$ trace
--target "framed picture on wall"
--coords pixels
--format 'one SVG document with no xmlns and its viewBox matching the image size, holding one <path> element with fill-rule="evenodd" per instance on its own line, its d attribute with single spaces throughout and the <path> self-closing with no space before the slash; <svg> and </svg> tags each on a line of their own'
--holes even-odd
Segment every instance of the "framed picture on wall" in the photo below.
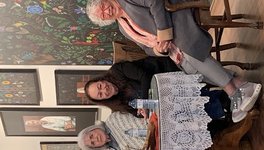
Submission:
<svg viewBox="0 0 264 150">
<path fill-rule="evenodd" d="M 55 73 L 56 86 L 57 104 L 60 105 L 84 105 L 91 104 L 86 96 L 84 92 L 84 87 L 87 81 L 88 81 L 96 77 L 101 76 L 107 72 L 105 71 L 85 70 L 56 70 Z"/>
<path fill-rule="evenodd" d="M 77 142 L 73 141 L 58 141 L 54 142 L 40 142 L 40 144 L 41 150 L 81 150 L 78 145 Z"/>
<path fill-rule="evenodd" d="M 40 101 L 40 93 L 38 75 L 36 70 L 34 69 L 0 69 L 0 105 L 39 105 Z"/>
<path fill-rule="evenodd" d="M 0 40 L 0 64 L 3 65 L 80 65 L 113 65 L 113 52 L 112 41 L 119 40 L 127 40 L 120 31 L 118 26 L 116 23 L 100 28 L 87 17 L 85 15 L 87 2 L 92 0 L 1 0 L 0 3 Z"/>
<path fill-rule="evenodd" d="M 77 136 L 80 131 L 86 127 L 93 125 L 98 118 L 98 108 L 0 108 L 2 122 L 6 136 Z"/>
</svg>

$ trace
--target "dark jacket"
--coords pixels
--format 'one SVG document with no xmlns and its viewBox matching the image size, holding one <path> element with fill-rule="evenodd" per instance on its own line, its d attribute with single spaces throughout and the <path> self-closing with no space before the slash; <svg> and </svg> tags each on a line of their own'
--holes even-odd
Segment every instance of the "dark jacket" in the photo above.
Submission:
<svg viewBox="0 0 264 150">
<path fill-rule="evenodd" d="M 148 90 L 150 87 L 150 83 L 153 75 L 157 73 L 171 72 L 174 71 L 180 71 L 180 70 L 170 58 L 166 57 L 146 57 L 148 58 L 141 59 L 133 62 L 125 61 L 114 64 L 110 69 L 111 73 L 113 74 L 115 78 L 125 81 L 125 83 L 131 86 L 132 88 L 132 92 L 131 97 L 128 99 L 131 100 L 135 98 L 148 98 Z"/>
</svg>

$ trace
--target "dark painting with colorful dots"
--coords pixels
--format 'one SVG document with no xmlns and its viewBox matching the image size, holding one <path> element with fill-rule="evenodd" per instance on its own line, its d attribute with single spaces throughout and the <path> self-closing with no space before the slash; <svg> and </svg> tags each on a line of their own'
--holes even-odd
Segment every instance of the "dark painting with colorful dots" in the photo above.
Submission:
<svg viewBox="0 0 264 150">
<path fill-rule="evenodd" d="M 39 105 L 40 99 L 40 94 L 38 80 L 37 74 L 36 70 L 32 69 L 20 69 L 22 70 L 15 69 L 17 70 L 9 69 L 1 69 L 0 72 L 0 105 Z"/>
<path fill-rule="evenodd" d="M 117 40 L 123 40 L 124 38 L 121 34 L 116 24 L 104 27 L 103 28 L 93 24 L 88 18 L 86 12 L 86 5 L 88 0 L 0 0 L 0 64 L 9 65 L 30 65 L 34 64 L 41 65 L 109 65 L 113 63 L 113 54 L 112 41 Z"/>
</svg>

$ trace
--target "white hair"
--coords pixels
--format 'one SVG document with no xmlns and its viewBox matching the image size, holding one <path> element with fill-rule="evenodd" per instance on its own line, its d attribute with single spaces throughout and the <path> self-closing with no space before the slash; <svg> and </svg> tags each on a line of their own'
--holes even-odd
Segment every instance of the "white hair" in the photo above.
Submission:
<svg viewBox="0 0 264 150">
<path fill-rule="evenodd" d="M 106 150 L 108 147 L 106 143 L 104 146 L 96 148 L 88 147 L 90 146 L 85 145 L 84 141 L 84 137 L 90 132 L 95 129 L 100 129 L 104 131 L 105 133 L 106 131 L 104 122 L 100 121 L 97 121 L 95 125 L 90 126 L 82 130 L 78 135 L 78 143 L 79 147 L 83 150 Z"/>
<path fill-rule="evenodd" d="M 99 6 L 101 4 L 102 0 L 88 0 L 86 8 L 86 13 L 87 15 L 94 24 L 101 26 L 106 26 L 111 24 L 115 22 L 115 19 L 110 20 L 106 19 L 108 20 L 103 20 L 99 17 L 95 14 L 97 14 L 96 10 L 97 6 Z"/>
</svg>

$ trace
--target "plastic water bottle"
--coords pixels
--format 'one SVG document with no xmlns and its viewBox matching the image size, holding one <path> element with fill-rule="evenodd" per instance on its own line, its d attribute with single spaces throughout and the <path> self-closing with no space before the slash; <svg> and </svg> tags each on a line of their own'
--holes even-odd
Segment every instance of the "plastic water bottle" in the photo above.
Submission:
<svg viewBox="0 0 264 150">
<path fill-rule="evenodd" d="M 135 99 L 129 102 L 129 106 L 130 106 L 135 109 L 143 108 L 146 109 L 154 109 L 158 107 L 158 100 L 150 99 Z"/>
<path fill-rule="evenodd" d="M 147 129 L 138 129 L 132 128 L 130 129 L 125 131 L 125 135 L 126 134 L 132 137 L 146 137 L 147 135 Z"/>
</svg>

